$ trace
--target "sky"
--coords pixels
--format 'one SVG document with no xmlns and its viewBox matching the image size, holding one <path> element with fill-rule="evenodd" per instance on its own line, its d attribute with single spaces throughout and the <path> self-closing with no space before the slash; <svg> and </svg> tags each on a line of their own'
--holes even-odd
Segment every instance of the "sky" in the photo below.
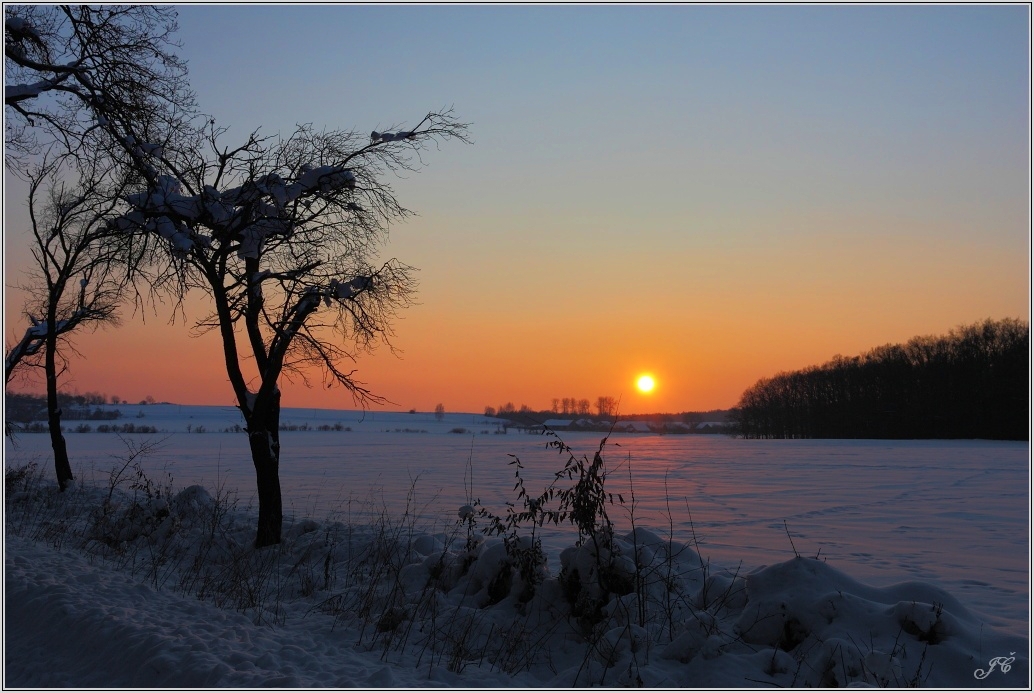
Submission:
<svg viewBox="0 0 1034 693">
<path fill-rule="evenodd" d="M 415 123 L 428 111 L 450 107 L 469 128 L 472 144 L 449 142 L 426 153 L 424 170 L 390 182 L 413 217 L 393 227 L 381 255 L 419 268 L 417 302 L 395 324 L 394 351 L 383 347 L 355 362 L 356 376 L 396 409 L 477 411 L 507 403 L 546 409 L 554 398 L 614 396 L 622 413 L 698 411 L 735 406 L 742 392 L 760 378 L 982 320 L 1030 316 L 1030 19 L 1028 6 L 195 6 L 179 6 L 180 40 L 200 106 L 241 142 L 252 131 L 289 134 L 297 124 L 368 131 Z M 156 313 L 124 315 L 122 327 L 79 335 L 65 389 L 196 404 L 234 404 L 215 333 L 194 337 L 161 306 Z M 5 176 L 5 339 L 12 344 L 25 328 L 18 289 L 25 268 L 23 190 Z M 284 406 L 350 408 L 355 404 L 344 391 L 284 383 Z M 647 396 L 634 388 L 639 374 L 652 373 L 657 388 Z M 203 295 L 187 301 L 187 319 L 205 315 Z"/>
</svg>

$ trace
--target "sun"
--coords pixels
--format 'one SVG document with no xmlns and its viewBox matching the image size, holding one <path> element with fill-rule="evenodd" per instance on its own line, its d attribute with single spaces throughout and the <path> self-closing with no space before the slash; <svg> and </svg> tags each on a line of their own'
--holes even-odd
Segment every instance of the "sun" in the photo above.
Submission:
<svg viewBox="0 0 1034 693">
<path fill-rule="evenodd" d="M 636 381 L 637 388 L 644 394 L 649 393 L 654 389 L 656 384 L 654 379 L 651 375 L 643 374 Z"/>
</svg>

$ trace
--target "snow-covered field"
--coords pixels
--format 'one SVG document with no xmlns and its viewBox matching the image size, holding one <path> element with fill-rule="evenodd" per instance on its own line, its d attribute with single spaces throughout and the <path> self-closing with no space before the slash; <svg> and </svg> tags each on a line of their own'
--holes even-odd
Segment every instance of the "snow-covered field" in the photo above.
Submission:
<svg viewBox="0 0 1034 693">
<path fill-rule="evenodd" d="M 5 685 L 10 686 L 567 686 L 581 684 L 669 686 L 906 685 L 1027 687 L 1029 683 L 1029 452 L 1027 444 L 968 441 L 744 441 L 715 436 L 614 435 L 606 449 L 608 490 L 636 503 L 608 507 L 617 535 L 611 553 L 567 550 L 577 537 L 572 529 L 539 533 L 548 563 L 525 575 L 512 566 L 498 537 L 472 542 L 456 510 L 475 499 L 500 516 L 515 498 L 512 453 L 520 458 L 528 491 L 538 493 L 565 461 L 537 435 L 495 433 L 498 421 L 471 414 L 446 415 L 285 410 L 283 423 L 330 428 L 282 433 L 287 539 L 280 548 L 251 551 L 253 489 L 245 437 L 221 431 L 241 422 L 235 408 L 122 405 L 122 422 L 150 425 L 165 433 L 122 436 L 133 443 L 162 439 L 162 447 L 140 460 L 147 478 L 173 493 L 148 499 L 145 485 L 126 474 L 105 509 L 110 473 L 127 447 L 114 433 L 67 433 L 79 483 L 71 494 L 54 493 L 45 434 L 23 434 L 4 444 L 7 469 L 38 460 L 44 481 L 7 488 L 5 502 Z M 574 451 L 592 458 L 599 434 L 561 434 Z M 580 569 L 580 579 L 558 580 L 559 565 Z M 598 569 L 608 590 L 585 576 Z"/>
</svg>

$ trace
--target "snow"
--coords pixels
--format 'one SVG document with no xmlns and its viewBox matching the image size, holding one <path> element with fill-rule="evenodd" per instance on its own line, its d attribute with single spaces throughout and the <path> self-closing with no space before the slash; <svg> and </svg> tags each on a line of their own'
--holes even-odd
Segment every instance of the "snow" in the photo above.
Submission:
<svg viewBox="0 0 1034 693">
<path fill-rule="evenodd" d="M 151 143 L 145 143 L 140 145 L 141 151 L 146 155 L 161 157 L 164 151 L 162 145 Z"/>
<path fill-rule="evenodd" d="M 250 391 L 246 391 L 245 396 L 245 404 L 249 410 L 254 410 L 257 397 L 257 393 L 254 393 Z"/>
<path fill-rule="evenodd" d="M 113 219 L 110 223 L 118 230 L 124 232 L 130 232 L 145 224 L 147 220 L 143 213 L 137 210 L 133 210 L 125 215 Z M 141 200 L 146 198 L 140 198 Z"/>
<path fill-rule="evenodd" d="M 198 245 L 210 247 L 211 237 L 191 232 L 182 222 L 197 222 L 207 214 L 210 218 L 209 226 L 216 231 L 222 230 L 239 215 L 237 208 L 250 207 L 250 214 L 257 218 L 239 232 L 238 256 L 243 259 L 260 257 L 264 240 L 273 234 L 288 235 L 294 230 L 292 224 L 281 218 L 287 203 L 314 191 L 329 192 L 345 188 L 355 188 L 356 180 L 354 173 L 348 168 L 336 166 L 324 166 L 304 170 L 296 182 L 287 185 L 277 173 L 271 173 L 237 187 L 222 191 L 205 184 L 201 195 L 183 195 L 180 183 L 173 176 L 159 175 L 150 190 L 127 194 L 124 199 L 135 210 L 111 222 L 118 230 L 131 231 L 143 226 L 146 230 L 157 233 L 171 243 L 175 252 L 186 253 Z M 141 155 L 162 156 L 162 145 L 143 143 L 138 146 L 133 138 L 127 136 L 123 142 Z M 261 200 L 263 194 L 273 199 L 271 203 Z M 144 222 L 145 214 L 152 217 Z"/>
<path fill-rule="evenodd" d="M 257 224 L 252 224 L 241 233 L 241 237 L 240 246 L 238 250 L 238 256 L 243 259 L 249 258 L 253 259 L 257 259 L 260 255 L 262 244 L 267 234 L 265 230 Z"/>
<path fill-rule="evenodd" d="M 175 250 L 183 252 L 189 251 L 194 246 L 194 242 L 191 238 L 187 229 L 179 225 L 168 217 L 163 215 L 149 220 L 146 227 L 155 230 L 162 237 L 169 241 L 173 246 Z"/>
<path fill-rule="evenodd" d="M 198 246 L 211 247 L 211 237 L 193 232 L 183 223 L 198 223 L 207 215 L 205 223 L 217 237 L 225 233 L 233 220 L 252 222 L 232 234 L 239 239 L 238 256 L 243 259 L 259 257 L 265 238 L 274 234 L 287 236 L 293 232 L 294 226 L 283 217 L 287 204 L 302 196 L 316 192 L 326 193 L 355 188 L 357 180 L 353 170 L 342 166 L 326 165 L 315 168 L 303 165 L 296 180 L 289 184 L 275 171 L 221 192 L 211 185 L 204 185 L 200 195 L 184 195 L 179 181 L 168 175 L 158 175 L 150 189 L 125 195 L 124 199 L 135 210 L 112 221 L 112 225 L 119 230 L 129 232 L 140 228 L 157 233 L 172 244 L 174 253 L 182 255 Z M 136 142 L 135 137 L 125 136 L 122 144 L 140 156 L 162 157 L 164 152 L 160 144 Z M 241 214 L 246 208 L 248 219 L 242 219 Z"/>
<path fill-rule="evenodd" d="M 50 332 L 48 324 L 45 320 L 41 320 L 29 315 L 32 326 L 26 329 L 25 336 L 23 339 L 37 340 L 46 338 Z M 69 318 L 57 320 L 54 324 L 54 334 L 60 335 L 67 331 L 70 325 L 87 315 L 88 311 L 84 308 L 80 308 L 73 312 Z M 85 288 L 87 282 L 84 278 L 81 283 L 81 287 Z"/>
<path fill-rule="evenodd" d="M 356 651 L 347 631 L 333 631 L 328 621 L 311 630 L 311 620 L 302 627 L 277 629 L 255 625 L 247 616 L 194 599 L 154 589 L 103 564 L 92 564 L 73 551 L 57 551 L 23 539 L 9 537 L 5 562 L 6 592 L 5 685 L 22 687 L 232 687 L 365 686 L 376 682 L 419 685 L 423 672 L 392 672 L 373 655 Z"/>
<path fill-rule="evenodd" d="M 396 133 L 380 133 L 374 130 L 371 134 L 371 141 L 375 143 L 378 142 L 382 142 L 386 143 L 394 141 L 398 141 L 412 138 L 414 136 L 414 132 L 410 131 L 400 131 Z"/>
<path fill-rule="evenodd" d="M 347 282 L 342 282 L 336 279 L 331 279 L 325 297 L 329 304 L 330 299 L 344 300 L 352 298 L 361 291 L 368 288 L 372 285 L 373 278 L 368 276 L 357 276 Z"/>
<path fill-rule="evenodd" d="M 500 538 L 468 533 L 476 508 L 467 489 L 497 513 L 513 495 L 507 452 L 521 455 L 529 490 L 550 479 L 559 459 L 537 435 L 486 435 L 499 421 L 469 414 L 445 415 L 285 409 L 284 423 L 342 423 L 352 430 L 283 432 L 286 516 L 283 545 L 256 551 L 246 436 L 213 432 L 241 421 L 236 408 L 118 405 L 125 418 L 169 430 L 165 451 L 145 461 L 149 479 L 172 473 L 177 484 L 164 493 L 144 493 L 140 481 L 121 484 L 104 505 L 119 439 L 102 433 L 67 434 L 74 463 L 95 465 L 64 495 L 47 476 L 34 487 L 9 489 L 5 499 L 5 686 L 52 687 L 566 687 L 577 685 L 672 687 L 751 687 L 832 685 L 1029 687 L 1030 679 L 1027 542 L 1027 445 L 974 441 L 741 441 L 712 436 L 614 436 L 609 458 L 616 492 L 632 458 L 637 505 L 643 508 L 634 530 L 617 506 L 610 511 L 617 526 L 611 549 L 573 546 L 573 533 L 542 534 L 546 558 L 529 585 Z M 23 434 L 6 446 L 6 467 L 45 457 L 47 436 Z M 660 493 L 676 504 L 684 496 L 693 509 L 693 523 L 665 519 Z M 598 434 L 565 434 L 565 442 L 592 455 Z M 377 489 L 370 499 L 331 497 L 337 481 L 356 495 L 365 484 Z M 571 595 L 601 608 L 572 613 Z M 531 552 L 530 529 L 524 528 L 515 546 Z M 204 551 L 209 572 L 199 571 L 193 559 Z M 207 426 L 207 434 L 185 433 L 186 424 Z M 557 579 L 560 565 L 565 565 L 574 582 Z M 603 570 L 613 594 L 594 578 Z M 75 533 L 94 537 L 78 549 Z M 111 527 L 108 540 L 89 527 Z"/>
<path fill-rule="evenodd" d="M 249 278 L 249 284 L 251 293 L 256 296 L 261 297 L 262 295 L 262 282 L 266 279 L 271 276 L 271 272 L 268 270 L 264 270 L 259 272 L 254 272 Z"/>
<path fill-rule="evenodd" d="M 11 85 L 5 85 L 5 101 L 15 100 L 25 97 L 31 98 L 39 96 L 39 94 L 47 90 L 52 84 L 49 82 L 44 81 L 31 84 Z"/>
<path fill-rule="evenodd" d="M 325 165 L 304 172 L 298 177 L 297 182 L 301 187 L 303 192 L 310 192 L 317 189 L 323 192 L 328 192 L 344 188 L 354 188 L 356 181 L 354 173 L 349 168 L 329 165 Z"/>
</svg>

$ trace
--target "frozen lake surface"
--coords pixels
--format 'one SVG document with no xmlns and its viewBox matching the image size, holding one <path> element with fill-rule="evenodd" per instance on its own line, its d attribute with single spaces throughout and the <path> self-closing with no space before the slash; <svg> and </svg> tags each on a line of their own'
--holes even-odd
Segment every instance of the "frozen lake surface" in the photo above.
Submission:
<svg viewBox="0 0 1034 693">
<path fill-rule="evenodd" d="M 746 572 L 800 555 L 817 556 L 857 579 L 879 587 L 915 579 L 940 585 L 999 629 L 1026 636 L 1029 626 L 1029 446 L 1026 442 L 846 440 L 761 441 L 712 436 L 669 436 L 621 434 L 612 436 L 605 451 L 612 491 L 631 499 L 629 474 L 635 495 L 635 524 L 689 542 L 695 534 L 701 554 L 718 566 Z M 521 458 L 527 488 L 535 494 L 567 460 L 545 446 L 548 438 L 515 432 L 498 436 L 496 420 L 469 414 L 449 414 L 440 423 L 430 414 L 284 409 L 283 424 L 340 425 L 343 430 L 282 432 L 281 476 L 286 514 L 361 522 L 382 509 L 399 518 L 408 506 L 428 528 L 453 526 L 457 508 L 475 498 L 500 515 L 514 498 L 512 454 Z M 133 441 L 164 440 L 144 466 L 155 476 L 168 471 L 177 489 L 196 483 L 236 491 L 243 507 L 254 502 L 253 476 L 245 435 L 222 431 L 242 422 L 236 408 L 166 405 L 120 406 L 123 422 L 154 426 L 163 433 L 125 436 Z M 114 434 L 68 432 L 67 436 L 74 469 L 84 478 L 102 482 L 126 447 Z M 23 433 L 4 445 L 7 466 L 36 459 L 49 464 L 49 437 Z M 566 433 L 561 436 L 577 453 L 592 457 L 602 434 Z M 554 556 L 571 536 L 560 533 L 545 536 L 546 549 Z M 618 527 L 630 527 L 628 505 L 610 510 Z"/>
</svg>

